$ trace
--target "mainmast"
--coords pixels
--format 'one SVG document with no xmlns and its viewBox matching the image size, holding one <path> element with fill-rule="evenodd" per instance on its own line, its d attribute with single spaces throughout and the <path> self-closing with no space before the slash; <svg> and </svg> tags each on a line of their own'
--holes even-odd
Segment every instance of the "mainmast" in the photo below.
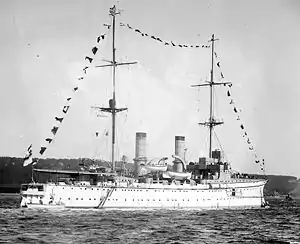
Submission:
<svg viewBox="0 0 300 244">
<path fill-rule="evenodd" d="M 211 40 L 208 42 L 211 42 L 211 70 L 210 81 L 206 81 L 204 84 L 192 85 L 192 87 L 196 87 L 209 86 L 210 88 L 210 105 L 209 117 L 208 121 L 202 122 L 198 124 L 203 125 L 209 127 L 209 156 L 211 159 L 212 155 L 212 137 L 213 129 L 215 126 L 223 124 L 223 122 L 219 121 L 214 118 L 213 107 L 213 103 L 214 99 L 213 98 L 213 94 L 214 86 L 219 85 L 231 84 L 229 83 L 231 82 L 214 82 L 214 42 L 220 39 L 215 39 L 215 35 L 213 33 Z"/>
<path fill-rule="evenodd" d="M 110 16 L 112 16 L 112 61 L 109 61 L 110 64 L 106 65 L 100 65 L 95 67 L 107 67 L 112 66 L 112 95 L 112 99 L 109 100 L 109 106 L 108 108 L 100 107 L 92 107 L 99 110 L 103 112 L 107 112 L 112 114 L 112 144 L 111 159 L 112 163 L 111 165 L 113 172 L 115 169 L 115 136 L 116 138 L 115 134 L 116 114 L 122 111 L 124 111 L 128 109 L 126 108 L 117 108 L 116 105 L 116 90 L 115 86 L 116 80 L 116 67 L 120 65 L 126 65 L 135 64 L 138 62 L 126 62 L 122 63 L 116 62 L 115 34 L 115 29 L 116 15 L 120 14 L 120 12 L 116 10 L 115 4 L 109 11 Z"/>
</svg>

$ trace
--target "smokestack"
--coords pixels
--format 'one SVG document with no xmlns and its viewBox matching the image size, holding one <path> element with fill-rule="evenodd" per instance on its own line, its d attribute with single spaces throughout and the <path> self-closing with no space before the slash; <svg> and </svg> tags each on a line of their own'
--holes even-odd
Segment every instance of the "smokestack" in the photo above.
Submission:
<svg viewBox="0 0 300 244">
<path fill-rule="evenodd" d="M 175 155 L 183 159 L 184 157 L 185 141 L 185 137 L 183 136 L 175 136 Z"/>
<path fill-rule="evenodd" d="M 175 155 L 179 157 L 183 160 L 184 159 L 185 141 L 185 137 L 183 136 L 175 136 Z M 183 166 L 181 162 L 177 159 L 175 159 L 174 162 L 173 167 L 173 171 L 178 172 L 183 172 Z"/>
<path fill-rule="evenodd" d="M 137 132 L 136 135 L 136 143 L 135 160 L 134 158 L 135 164 L 135 170 L 136 176 L 137 176 L 140 170 L 140 166 L 141 164 L 145 164 L 147 161 L 146 148 L 146 144 L 147 134 L 144 132 Z"/>
</svg>

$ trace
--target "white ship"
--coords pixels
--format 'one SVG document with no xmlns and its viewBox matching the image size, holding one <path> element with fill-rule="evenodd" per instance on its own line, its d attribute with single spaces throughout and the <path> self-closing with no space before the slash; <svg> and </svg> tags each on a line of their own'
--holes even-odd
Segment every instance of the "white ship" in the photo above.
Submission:
<svg viewBox="0 0 300 244">
<path fill-rule="evenodd" d="M 114 154 L 115 142 L 115 126 L 116 114 L 126 109 L 116 107 L 115 86 L 115 78 L 113 74 L 113 97 L 110 101 L 110 108 L 100 108 L 104 111 L 112 114 L 112 168 L 110 172 L 105 172 L 96 168 L 88 170 L 68 170 L 34 169 L 35 174 L 46 174 L 55 175 L 56 181 L 41 183 L 34 181 L 28 184 L 21 184 L 21 207 L 36 208 L 40 207 L 55 208 L 115 208 L 175 208 L 218 209 L 241 208 L 260 208 L 266 205 L 263 192 L 267 180 L 261 179 L 256 179 L 246 176 L 241 176 L 232 172 L 229 163 L 224 161 L 220 150 L 212 150 L 212 131 L 215 126 L 223 123 L 216 120 L 212 112 L 212 98 L 210 102 L 210 113 L 209 120 L 202 124 L 209 127 L 210 136 L 209 147 L 209 154 L 207 158 L 200 158 L 194 163 L 186 163 L 185 158 L 185 136 L 175 136 L 175 156 L 171 166 L 165 163 L 166 158 L 162 158 L 156 162 L 152 161 L 148 162 L 146 155 L 146 133 L 140 132 L 136 133 L 136 151 L 134 176 L 121 174 L 116 171 Z M 220 82 L 214 82 L 213 77 L 214 55 L 214 43 L 215 39 L 213 34 L 211 41 L 212 59 L 211 81 L 198 86 L 209 86 L 211 97 L 215 85 L 228 84 Z M 114 44 L 116 11 L 114 7 L 109 11 L 112 18 L 113 44 L 113 58 L 111 65 L 115 74 L 116 66 L 125 64 L 115 62 L 115 48 Z"/>
</svg>

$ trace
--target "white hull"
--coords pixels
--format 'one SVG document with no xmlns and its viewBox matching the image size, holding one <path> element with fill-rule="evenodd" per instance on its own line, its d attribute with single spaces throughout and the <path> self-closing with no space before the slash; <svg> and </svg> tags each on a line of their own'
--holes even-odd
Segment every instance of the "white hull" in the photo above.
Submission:
<svg viewBox="0 0 300 244">
<path fill-rule="evenodd" d="M 71 208 L 172 208 L 187 208 L 208 209 L 249 208 L 255 208 L 264 206 L 265 202 L 263 194 L 263 189 L 266 181 L 262 180 L 245 180 L 240 182 L 236 181 L 229 183 L 209 183 L 193 185 L 186 184 L 180 185 L 171 184 L 173 185 L 134 183 L 128 186 L 126 185 L 111 186 L 113 185 L 93 186 L 84 186 L 66 185 L 44 184 L 42 192 L 35 189 L 30 189 L 21 192 L 22 198 L 21 207 L 32 207 Z"/>
</svg>

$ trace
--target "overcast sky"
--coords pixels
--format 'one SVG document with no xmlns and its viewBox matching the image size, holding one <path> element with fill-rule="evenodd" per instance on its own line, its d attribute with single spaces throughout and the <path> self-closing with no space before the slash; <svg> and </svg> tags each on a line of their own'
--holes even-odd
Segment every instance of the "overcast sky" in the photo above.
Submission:
<svg viewBox="0 0 300 244">
<path fill-rule="evenodd" d="M 300 1 L 141 1 L 121 0 L 116 4 L 123 12 L 117 18 L 116 41 L 116 53 L 118 61 L 138 61 L 137 65 L 117 68 L 117 106 L 128 106 L 129 110 L 117 116 L 117 159 L 124 155 L 134 158 L 135 131 L 147 132 L 147 153 L 149 158 L 171 155 L 174 151 L 174 135 L 186 135 L 187 158 L 191 161 L 208 154 L 208 130 L 196 124 L 208 118 L 208 88 L 197 89 L 189 87 L 209 78 L 211 59 L 210 49 L 171 48 L 120 26 L 119 22 L 127 23 L 144 32 L 178 44 L 207 44 L 213 32 L 219 40 L 216 44 L 216 49 L 225 79 L 232 82 L 232 97 L 241 114 L 238 122 L 226 95 L 227 87 L 217 87 L 216 116 L 226 123 L 216 129 L 218 137 L 233 168 L 243 172 L 259 172 L 259 166 L 253 162 L 253 155 L 241 134 L 240 123 L 244 125 L 259 158 L 265 158 L 267 174 L 290 174 L 300 177 L 299 149 L 300 121 L 300 69 L 299 65 L 300 49 Z M 72 96 L 71 106 L 56 135 L 55 140 L 46 150 L 44 157 L 110 157 L 110 118 L 96 117 L 90 106 L 97 105 L 107 106 L 111 93 L 111 68 L 92 68 L 104 63 L 101 59 L 111 59 L 111 33 L 100 43 L 98 53 L 84 80 L 78 80 L 82 73 L 82 68 L 89 63 L 83 59 L 86 55 L 93 56 L 91 50 L 96 43 L 97 36 L 108 31 L 103 24 L 112 22 L 107 11 L 114 1 L 0 1 L 0 68 L 1 72 L 0 107 L 1 111 L 0 130 L 0 156 L 23 156 L 27 147 L 32 143 L 34 156 L 38 156 L 39 147 L 46 145 L 45 138 L 52 136 L 51 129 L 56 123 L 54 117 L 63 115 L 62 110 L 68 96 Z M 220 73 L 216 68 L 215 79 L 219 81 Z M 77 86 L 79 90 L 75 93 L 71 90 Z M 104 136 L 107 129 L 109 136 Z"/>
</svg>

